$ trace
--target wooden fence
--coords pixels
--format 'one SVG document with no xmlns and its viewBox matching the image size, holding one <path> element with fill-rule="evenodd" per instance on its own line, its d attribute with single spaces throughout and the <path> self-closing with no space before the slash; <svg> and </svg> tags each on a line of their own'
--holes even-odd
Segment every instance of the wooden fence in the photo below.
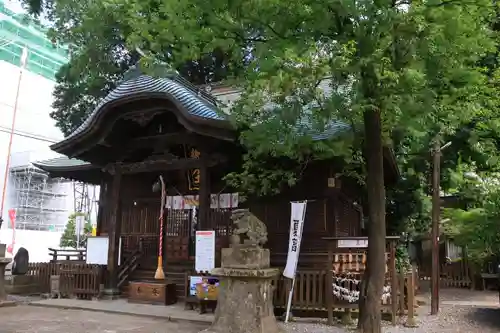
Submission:
<svg viewBox="0 0 500 333">
<path fill-rule="evenodd" d="M 84 263 L 86 259 L 86 249 L 74 250 L 76 249 L 60 249 L 48 248 L 49 252 L 49 256 L 51 256 L 51 262 L 53 263 L 60 262 L 77 261 L 81 263 Z"/>
<path fill-rule="evenodd" d="M 326 296 L 326 271 L 322 270 L 299 270 L 296 275 L 295 287 L 292 300 L 293 310 L 315 311 L 327 311 Z M 275 289 L 274 298 L 274 306 L 277 308 L 285 309 L 287 302 L 288 296 L 291 286 L 291 280 L 284 278 L 281 274 L 274 282 Z"/>
<path fill-rule="evenodd" d="M 296 275 L 294 291 L 292 301 L 292 310 L 297 311 L 327 312 L 330 318 L 335 313 L 342 313 L 343 317 L 347 313 L 349 318 L 351 312 L 358 312 L 358 304 L 357 297 L 347 300 L 341 292 L 347 290 L 351 293 L 358 294 L 366 259 L 366 255 L 362 253 L 338 253 L 333 256 L 333 270 L 299 270 Z M 388 252 L 386 256 L 386 274 L 387 278 L 382 301 L 382 312 L 391 316 L 394 322 L 397 315 L 405 314 L 410 309 L 414 310 L 415 303 L 412 308 L 407 304 L 414 303 L 415 285 L 415 273 L 401 274 L 389 269 L 393 263 Z M 291 280 L 286 279 L 281 275 L 274 282 L 275 287 L 274 300 L 274 307 L 285 310 L 289 293 L 291 286 Z"/>
<path fill-rule="evenodd" d="M 462 259 L 451 263 L 442 264 L 440 268 L 440 286 L 447 288 L 473 288 L 474 281 L 474 275 L 467 260 L 466 259 Z M 420 281 L 430 281 L 432 269 L 430 264 L 426 265 L 422 264 L 424 265 L 420 265 L 418 275 Z"/>
<path fill-rule="evenodd" d="M 59 292 L 61 296 L 66 297 L 88 299 L 100 296 L 101 286 L 104 282 L 105 266 L 99 265 L 84 264 L 78 263 L 51 263 L 30 263 L 27 275 L 34 276 L 36 282 L 39 286 L 40 293 L 50 293 L 53 286 L 51 286 L 51 276 L 59 276 Z"/>
</svg>

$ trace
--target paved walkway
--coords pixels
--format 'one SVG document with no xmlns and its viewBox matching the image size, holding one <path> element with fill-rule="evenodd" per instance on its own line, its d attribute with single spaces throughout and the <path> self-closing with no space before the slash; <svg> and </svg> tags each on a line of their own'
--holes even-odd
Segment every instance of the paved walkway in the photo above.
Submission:
<svg viewBox="0 0 500 333">
<path fill-rule="evenodd" d="M 41 333 L 45 332 L 50 333 L 152 333 L 160 332 L 165 333 L 195 333 L 199 332 L 208 326 L 206 325 L 182 322 L 176 323 L 159 319 L 155 319 L 136 316 L 129 316 L 105 313 L 76 310 L 67 310 L 52 308 L 45 308 L 20 305 L 21 306 L 0 309 L 0 333 Z"/>
<path fill-rule="evenodd" d="M 125 300 L 107 301 L 88 301 L 64 299 L 32 301 L 30 306 L 22 305 L 15 307 L 0 309 L 0 333 L 24 332 L 81 333 L 151 333 L 155 332 L 172 333 L 191 333 L 198 332 L 207 327 L 213 316 L 209 314 L 201 315 L 197 312 L 184 310 L 182 304 L 170 306 L 161 306 L 130 304 Z M 442 289 L 441 294 L 441 304 L 439 316 L 430 316 L 430 301 L 427 295 L 421 295 L 427 303 L 418 309 L 418 328 L 407 328 L 400 325 L 395 327 L 385 321 L 383 333 L 500 333 L 500 309 L 497 292 L 479 292 L 462 289 Z M 284 325 L 284 333 L 345 333 L 352 332 L 339 324 L 333 327 L 324 325 L 325 320 L 318 319 L 305 322 L 299 319 L 297 322 Z M 399 318 L 401 323 L 405 323 L 405 318 Z"/>
<path fill-rule="evenodd" d="M 213 313 L 201 314 L 197 311 L 191 310 L 185 310 L 183 303 L 167 306 L 142 304 L 128 303 L 126 299 L 110 300 L 101 300 L 97 301 L 70 299 L 48 299 L 30 302 L 29 305 L 50 308 L 81 310 L 119 314 L 133 315 L 138 316 L 171 321 L 187 321 L 204 324 L 213 322 Z"/>
</svg>

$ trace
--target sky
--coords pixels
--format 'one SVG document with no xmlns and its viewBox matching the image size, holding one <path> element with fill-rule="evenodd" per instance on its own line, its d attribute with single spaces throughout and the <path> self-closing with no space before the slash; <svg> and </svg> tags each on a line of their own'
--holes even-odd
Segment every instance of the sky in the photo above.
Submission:
<svg viewBox="0 0 500 333">
<path fill-rule="evenodd" d="M 16 13 L 23 13 L 24 11 L 21 5 L 20 1 L 14 0 L 3 0 L 4 3 L 6 7 Z"/>
<path fill-rule="evenodd" d="M 17 14 L 20 13 L 26 13 L 26 11 L 22 8 L 21 1 L 17 0 L 0 0 L 0 2 L 3 2 L 5 6 L 6 7 L 12 11 Z M 50 26 L 50 22 L 43 16 L 45 15 L 41 15 L 40 18 L 40 23 L 45 26 Z"/>
</svg>

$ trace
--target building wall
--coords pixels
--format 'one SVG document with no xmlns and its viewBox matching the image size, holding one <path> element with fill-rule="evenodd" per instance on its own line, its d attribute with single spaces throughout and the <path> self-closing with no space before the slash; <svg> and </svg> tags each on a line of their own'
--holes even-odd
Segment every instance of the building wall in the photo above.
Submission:
<svg viewBox="0 0 500 333">
<path fill-rule="evenodd" d="M 15 128 L 15 134 L 12 141 L 11 158 L 11 167 L 20 167 L 34 161 L 52 158 L 57 155 L 48 147 L 64 137 L 59 129 L 55 127 L 55 121 L 48 115 L 52 110 L 51 106 L 53 98 L 52 93 L 56 82 L 25 70 L 21 76 L 19 67 L 4 61 L 0 61 L 0 72 L 2 76 L 0 83 L 0 114 L 3 114 L 0 118 L 0 182 L 3 187 L 3 178 L 8 150 L 10 133 L 16 100 L 17 85 L 20 79 Z M 7 214 L 4 210 L 3 218 L 6 220 Z M 5 210 L 9 208 L 9 202 L 7 202 Z M 5 196 L 8 200 L 11 195 Z"/>
<path fill-rule="evenodd" d="M 14 251 L 17 251 L 21 246 L 27 249 L 29 253 L 29 262 L 48 262 L 51 258 L 48 249 L 49 247 L 58 248 L 58 247 L 62 232 L 41 231 L 27 230 L 15 230 L 15 244 Z M 3 230 L 0 233 L 0 243 L 11 244 L 12 240 L 12 230 Z"/>
<path fill-rule="evenodd" d="M 0 115 L 0 201 L 2 197 L 1 190 L 3 186 L 14 109 L 17 109 L 14 135 L 12 140 L 11 159 L 10 169 L 16 169 L 31 168 L 30 163 L 35 161 L 53 158 L 58 156 L 48 148 L 53 143 L 60 141 L 64 137 L 49 115 L 52 110 L 53 97 L 52 93 L 55 86 L 55 80 L 54 76 L 60 66 L 67 61 L 64 50 L 53 46 L 51 42 L 45 36 L 45 31 L 39 26 L 34 23 L 25 23 L 22 14 L 13 12 L 6 8 L 7 3 L 0 0 Z M 25 247 L 30 251 L 31 261 L 45 261 L 47 247 L 58 247 L 61 232 L 53 231 L 16 230 L 16 241 L 14 252 L 21 246 Z M 0 231 L 0 242 L 10 244 L 12 241 L 13 231 L 9 228 L 8 210 L 15 206 L 20 194 L 15 192 L 14 179 L 9 172 L 3 215 L 4 222 Z M 27 47 L 28 53 L 26 68 L 21 75 L 20 61 L 23 47 Z M 72 206 L 73 200 L 70 186 L 63 186 L 68 195 L 63 204 L 67 206 Z M 63 213 L 60 218 L 66 222 L 68 215 Z"/>
</svg>

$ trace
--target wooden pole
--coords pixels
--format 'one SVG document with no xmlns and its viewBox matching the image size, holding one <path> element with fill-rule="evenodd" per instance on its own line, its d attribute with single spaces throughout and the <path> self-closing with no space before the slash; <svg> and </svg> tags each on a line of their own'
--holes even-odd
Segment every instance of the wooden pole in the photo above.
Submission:
<svg viewBox="0 0 500 333">
<path fill-rule="evenodd" d="M 333 244 L 329 243 L 327 264 L 326 265 L 326 299 L 328 315 L 327 325 L 333 325 L 334 321 L 333 314 L 333 274 L 332 270 L 333 260 L 333 252 L 332 245 Z"/>
<path fill-rule="evenodd" d="M 402 269 L 399 275 L 400 280 L 399 289 L 399 306 L 400 316 L 404 316 L 406 308 L 405 305 L 405 292 L 406 280 L 407 276 L 406 272 Z"/>
<path fill-rule="evenodd" d="M 418 326 L 415 320 L 415 281 L 416 273 L 415 268 L 416 267 L 412 266 L 412 270 L 409 281 L 408 282 L 407 290 L 408 296 L 407 303 L 408 301 L 408 314 L 407 321 L 405 324 L 406 327 L 418 327 Z"/>
<path fill-rule="evenodd" d="M 165 279 L 165 276 L 163 268 L 163 239 L 164 217 L 164 213 L 166 197 L 166 192 L 164 180 L 160 174 L 159 178 L 161 183 L 161 202 L 159 222 L 160 224 L 159 247 L 158 259 L 157 268 L 154 278 L 158 280 L 162 280 Z"/>
<path fill-rule="evenodd" d="M 391 299 L 392 325 L 395 326 L 397 325 L 397 309 L 398 305 L 397 298 L 397 293 L 398 285 L 397 281 L 396 262 L 396 246 L 395 241 L 391 240 L 390 243 L 390 266 L 391 288 Z"/>
<path fill-rule="evenodd" d="M 108 239 L 109 244 L 108 249 L 108 262 L 107 267 L 108 275 L 107 284 L 104 293 L 107 297 L 112 299 L 119 295 L 118 282 L 120 245 L 121 227 L 121 205 L 120 194 L 122 179 L 121 169 L 113 165 L 110 171 L 113 177 L 110 194 L 111 201 L 109 203 L 109 213 Z"/>
<path fill-rule="evenodd" d="M 435 140 L 433 152 L 433 161 L 432 184 L 432 267 L 431 296 L 431 315 L 437 315 L 439 311 L 439 278 L 440 274 L 439 269 L 439 231 L 440 209 L 440 170 L 441 152 L 439 135 Z"/>
</svg>

